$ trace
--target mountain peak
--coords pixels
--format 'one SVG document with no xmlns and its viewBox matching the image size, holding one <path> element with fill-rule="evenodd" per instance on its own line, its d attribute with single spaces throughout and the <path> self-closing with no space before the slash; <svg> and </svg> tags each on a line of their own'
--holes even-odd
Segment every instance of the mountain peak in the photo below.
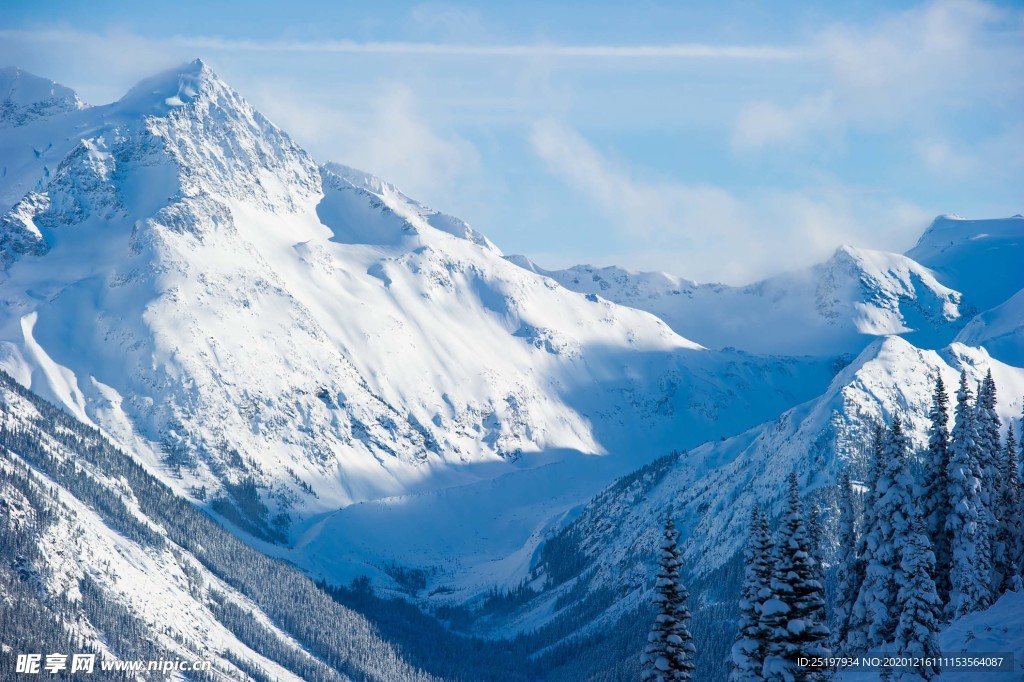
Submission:
<svg viewBox="0 0 1024 682">
<path fill-rule="evenodd" d="M 37 119 L 59 113 L 81 109 L 86 106 L 80 99 L 75 91 L 54 81 L 35 75 L 15 66 L 0 67 L 0 125 L 20 126 Z"/>
<path fill-rule="evenodd" d="M 220 92 L 232 92 L 231 88 L 201 59 L 197 59 L 144 79 L 131 89 L 118 103 L 123 107 L 130 107 L 142 113 L 165 113 L 170 110 L 190 104 L 205 95 Z"/>
<path fill-rule="evenodd" d="M 1024 251 L 1024 218 L 1017 216 L 999 219 L 968 219 L 951 215 L 944 215 L 936 218 L 913 247 L 906 255 L 939 274 L 945 284 L 966 294 L 980 311 L 997 306 L 1024 287 L 1024 273 L 1019 266 L 1021 256 Z M 990 275 L 994 272 L 1003 273 L 999 278 Z"/>
<path fill-rule="evenodd" d="M 1024 218 L 1019 214 L 1006 218 L 986 219 L 968 219 L 955 214 L 945 214 L 936 217 L 920 238 L 917 244 L 907 254 L 913 257 L 911 253 L 965 241 L 996 236 L 1011 236 L 1018 237 L 1024 234 Z"/>
</svg>

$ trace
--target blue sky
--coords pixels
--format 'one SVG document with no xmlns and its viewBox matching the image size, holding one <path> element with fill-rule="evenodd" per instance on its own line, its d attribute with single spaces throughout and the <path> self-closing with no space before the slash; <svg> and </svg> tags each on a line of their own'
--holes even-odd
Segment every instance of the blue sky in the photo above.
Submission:
<svg viewBox="0 0 1024 682">
<path fill-rule="evenodd" d="M 0 64 L 15 64 L 75 88 L 89 103 L 111 102 L 142 77 L 198 56 L 322 161 L 334 160 L 377 173 L 426 203 L 470 221 L 508 253 L 525 253 L 547 268 L 587 262 L 667 271 L 691 278 L 739 283 L 823 259 L 840 243 L 895 250 L 907 249 L 935 214 L 956 213 L 970 217 L 1000 217 L 1024 211 L 1024 18 L 1021 4 L 947 0 L 920 3 L 604 2 L 435 3 L 237 2 L 15 2 L 0 6 Z"/>
</svg>

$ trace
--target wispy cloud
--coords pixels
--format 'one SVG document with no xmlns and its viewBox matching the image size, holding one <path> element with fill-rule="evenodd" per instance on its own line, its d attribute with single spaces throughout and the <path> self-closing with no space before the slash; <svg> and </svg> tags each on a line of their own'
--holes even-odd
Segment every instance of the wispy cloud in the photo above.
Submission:
<svg viewBox="0 0 1024 682">
<path fill-rule="evenodd" d="M 627 254 L 594 257 L 596 261 L 649 269 L 654 268 L 699 280 L 745 283 L 782 270 L 806 266 L 824 259 L 843 243 L 901 250 L 909 247 L 931 216 L 912 203 L 891 198 L 883 193 L 838 185 L 795 189 L 753 188 L 738 193 L 710 184 L 689 184 L 667 179 L 644 177 L 633 168 L 604 154 L 575 130 L 553 121 L 537 123 L 530 138 L 534 149 L 553 174 L 600 207 L 621 238 L 632 243 Z"/>
<path fill-rule="evenodd" d="M 507 251 L 562 253 L 565 265 L 582 258 L 735 283 L 821 259 L 840 243 L 899 250 L 911 244 L 932 213 L 955 212 L 979 216 L 1019 213 L 1024 92 L 1024 9 L 980 0 L 924 0 L 911 6 L 858 13 L 857 22 L 807 24 L 779 39 L 776 25 L 740 25 L 731 41 L 665 43 L 666 31 L 628 31 L 634 44 L 615 44 L 609 32 L 585 45 L 587 30 L 509 26 L 481 5 L 455 2 L 415 8 L 407 16 L 379 13 L 373 25 L 343 35 L 366 40 L 292 40 L 308 27 L 281 25 L 278 39 L 255 39 L 239 25 L 220 35 L 188 35 L 185 23 L 167 29 L 180 35 L 133 32 L 114 15 L 87 28 L 56 23 L 40 10 L 37 23 L 0 29 L 0 64 L 14 63 L 74 87 L 93 103 L 114 100 L 142 77 L 199 56 L 321 160 L 335 160 L 379 174 L 425 202 L 475 222 Z"/>
<path fill-rule="evenodd" d="M 885 18 L 871 26 L 834 25 L 820 30 L 808 48 L 825 75 L 821 91 L 787 102 L 762 100 L 751 102 L 738 112 L 732 137 L 733 148 L 739 151 L 755 151 L 815 141 L 825 136 L 842 136 L 850 130 L 886 130 L 925 125 L 946 115 L 978 106 L 1024 99 L 1024 81 L 1006 76 L 1024 70 L 1024 44 L 1021 40 L 1024 14 L 977 0 L 936 0 Z"/>
<path fill-rule="evenodd" d="M 361 105 L 365 110 L 362 115 L 313 103 L 282 89 L 280 84 L 274 82 L 271 93 L 256 93 L 266 99 L 277 96 L 274 112 L 274 121 L 306 143 L 326 152 L 325 159 L 338 160 L 393 182 L 410 195 L 419 198 L 443 195 L 449 187 L 464 186 L 479 174 L 481 161 L 477 150 L 469 141 L 450 130 L 432 124 L 424 115 L 421 101 L 413 90 L 401 83 L 381 83 L 371 100 Z"/>
<path fill-rule="evenodd" d="M 334 40 L 330 41 L 229 39 L 215 36 L 177 37 L 157 40 L 170 46 L 202 50 L 261 52 L 363 54 L 439 56 L 530 58 L 619 59 L 717 59 L 740 60 L 793 60 L 807 57 L 807 51 L 799 47 L 762 45 L 721 45 L 693 43 L 639 45 L 575 45 L 538 43 L 534 44 L 471 44 L 419 42 Z M 31 31 L 19 30 L 0 30 L 0 38 L 60 43 L 96 35 L 68 29 Z"/>
</svg>

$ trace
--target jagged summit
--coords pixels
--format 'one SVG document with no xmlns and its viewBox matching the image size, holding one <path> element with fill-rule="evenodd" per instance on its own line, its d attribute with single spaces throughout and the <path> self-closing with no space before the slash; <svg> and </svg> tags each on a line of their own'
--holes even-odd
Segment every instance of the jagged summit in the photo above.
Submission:
<svg viewBox="0 0 1024 682">
<path fill-rule="evenodd" d="M 86 106 L 81 100 L 75 91 L 54 81 L 34 75 L 18 67 L 9 66 L 0 68 L 0 127 L 16 127 L 54 114 L 81 109 Z"/>
<path fill-rule="evenodd" d="M 119 107 L 133 107 L 138 109 L 140 113 L 149 113 L 158 114 L 177 107 L 181 107 L 194 102 L 204 94 L 213 96 L 217 94 L 236 93 L 202 60 L 198 58 L 192 61 L 162 72 L 144 79 L 130 89 L 118 103 Z"/>
</svg>

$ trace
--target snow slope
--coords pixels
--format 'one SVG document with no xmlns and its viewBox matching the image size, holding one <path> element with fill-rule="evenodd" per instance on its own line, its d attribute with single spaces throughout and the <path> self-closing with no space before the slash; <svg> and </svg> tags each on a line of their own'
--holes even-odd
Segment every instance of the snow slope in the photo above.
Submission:
<svg viewBox="0 0 1024 682">
<path fill-rule="evenodd" d="M 974 317 L 957 336 L 957 341 L 966 345 L 983 346 L 995 357 L 1005 362 L 1018 366 L 1024 366 L 1024 288 L 1001 304 Z"/>
<path fill-rule="evenodd" d="M 906 255 L 934 271 L 942 282 L 963 293 L 977 311 L 985 311 L 1002 303 L 1024 287 L 1024 269 L 1020 265 L 1024 256 L 1024 216 L 1018 215 L 1003 219 L 969 220 L 953 215 L 945 215 L 936 219 Z"/>
<path fill-rule="evenodd" d="M 1020 627 L 1021 615 L 1024 611 L 1024 592 L 1008 592 L 990 607 L 982 611 L 965 615 L 948 625 L 938 635 L 939 650 L 945 655 L 972 654 L 979 657 L 988 657 L 993 654 L 1012 655 L 1014 659 L 1012 671 L 949 670 L 941 672 L 937 679 L 946 682 L 973 682 L 977 680 L 1008 681 L 1018 682 L 1024 675 L 1024 630 Z M 878 672 L 846 672 L 834 678 L 846 682 L 866 682 L 878 679 Z"/>
<path fill-rule="evenodd" d="M 596 293 L 619 303 L 654 313 L 679 333 L 712 348 L 733 347 L 757 353 L 828 355 L 859 352 L 875 337 L 901 333 L 918 345 L 936 347 L 949 342 L 961 325 L 961 293 L 941 284 L 928 269 L 899 254 L 842 246 L 826 262 L 801 271 L 786 273 L 743 287 L 698 283 L 663 273 L 633 272 L 614 267 L 599 268 L 583 265 L 560 271 L 544 271 L 522 256 L 508 257 L 515 263 L 556 280 L 565 287 L 586 293 Z"/>
<path fill-rule="evenodd" d="M 888 419 L 897 411 L 906 417 L 914 443 L 925 443 L 925 420 L 937 371 L 948 387 L 956 385 L 960 369 L 966 369 L 970 378 L 980 380 L 990 368 L 999 388 L 999 411 L 1004 423 L 1019 417 L 1024 399 L 1024 369 L 993 360 L 984 350 L 955 344 L 938 352 L 918 349 L 895 335 L 874 341 L 854 362 L 842 370 L 822 396 L 783 413 L 778 419 L 732 438 L 710 442 L 624 478 L 599 494 L 564 527 L 551 529 L 539 544 L 572 538 L 587 568 L 571 579 L 546 577 L 558 568 L 538 561 L 541 551 L 521 567 L 521 574 L 543 588 L 533 601 L 524 606 L 521 623 L 546 623 L 559 614 L 551 609 L 551 600 L 560 597 L 563 610 L 604 589 L 615 593 L 613 604 L 602 610 L 601 618 L 610 620 L 646 599 L 659 535 L 659 520 L 670 510 L 680 529 L 685 566 L 695 575 L 706 575 L 728 562 L 742 546 L 751 509 L 756 502 L 772 514 L 780 512 L 786 476 L 795 470 L 806 494 L 833 486 L 843 466 L 859 466 L 868 442 L 871 420 Z"/>
<path fill-rule="evenodd" d="M 12 537 L 28 531 L 34 548 L 16 557 L 19 577 L 12 577 L 5 562 L 0 568 L 0 602 L 3 606 L 5 634 L 10 634 L 28 614 L 10 601 L 18 591 L 8 578 L 30 585 L 28 594 L 52 609 L 55 618 L 46 626 L 60 631 L 57 653 L 82 652 L 83 646 L 66 644 L 81 639 L 94 642 L 101 658 L 126 660 L 155 659 L 212 662 L 212 677 L 194 679 L 285 680 L 321 679 L 336 682 L 349 679 L 426 681 L 436 679 L 407 664 L 365 618 L 331 601 L 295 569 L 270 563 L 178 498 L 91 430 L 18 386 L 9 376 L 0 374 L 0 527 L 5 533 L 0 553 L 8 554 Z M 34 653 L 45 643 L 40 632 L 15 653 Z M 338 637 L 310 632 L 316 621 L 327 621 Z M 13 669 L 9 639 L 0 648 L 5 672 Z"/>
<path fill-rule="evenodd" d="M 0 180 L 0 211 L 6 211 L 28 191 L 34 189 L 55 170 L 58 164 L 77 142 L 76 135 L 78 127 L 91 119 L 93 112 L 83 113 L 86 107 L 74 91 L 49 80 L 40 78 L 15 67 L 0 68 Z"/>
<path fill-rule="evenodd" d="M 2 67 L 0 71 L 0 126 L 7 127 L 20 126 L 39 119 L 84 108 L 84 104 L 73 90 L 50 80 L 38 77 L 15 67 Z"/>
<path fill-rule="evenodd" d="M 386 182 L 339 165 L 319 166 L 284 133 L 255 110 L 199 60 L 142 82 L 114 104 L 75 110 L 0 132 L 0 147 L 20 159 L 50 138 L 57 164 L 24 163 L 0 184 L 4 196 L 32 186 L 0 220 L 4 270 L 0 277 L 0 365 L 27 386 L 108 432 L 184 496 L 217 512 L 253 537 L 279 542 L 304 536 L 320 517 L 350 504 L 465 485 L 572 456 L 613 454 L 631 468 L 676 447 L 744 430 L 821 391 L 834 372 L 830 359 L 799 360 L 710 351 L 680 336 L 648 313 L 570 291 L 504 260 L 497 248 L 468 225 L 412 201 Z M 566 472 L 562 483 L 580 499 L 593 490 L 595 476 Z M 247 503 L 253 486 L 266 510 Z M 577 469 L 591 466 L 587 457 L 575 459 Z M 597 466 L 610 477 L 621 470 Z"/>
</svg>

